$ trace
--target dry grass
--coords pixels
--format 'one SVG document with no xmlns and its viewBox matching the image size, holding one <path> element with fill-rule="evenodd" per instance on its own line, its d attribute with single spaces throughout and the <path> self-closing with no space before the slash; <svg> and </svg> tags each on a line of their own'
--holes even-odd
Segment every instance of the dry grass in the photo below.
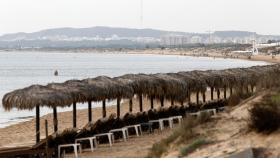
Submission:
<svg viewBox="0 0 280 158">
<path fill-rule="evenodd" d="M 185 145 L 180 151 L 179 155 L 178 157 L 180 158 L 186 156 L 200 147 L 209 143 L 208 141 L 207 141 L 203 138 L 199 138 L 195 140 L 190 144 Z"/>
<path fill-rule="evenodd" d="M 147 157 L 148 158 L 160 158 L 169 148 L 172 143 L 180 144 L 185 143 L 194 139 L 198 137 L 199 135 L 195 132 L 194 128 L 199 125 L 204 123 L 210 120 L 210 117 L 211 115 L 207 113 L 200 113 L 202 114 L 197 117 L 189 117 L 185 119 L 182 123 L 182 125 L 175 129 L 173 133 L 168 137 L 162 140 L 155 144 L 154 144 Z"/>
</svg>

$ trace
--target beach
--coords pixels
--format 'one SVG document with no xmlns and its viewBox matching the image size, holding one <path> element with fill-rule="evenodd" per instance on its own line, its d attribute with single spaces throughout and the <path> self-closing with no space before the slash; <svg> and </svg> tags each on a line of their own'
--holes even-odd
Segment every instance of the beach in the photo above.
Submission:
<svg viewBox="0 0 280 158">
<path fill-rule="evenodd" d="M 270 55 L 266 55 L 260 54 L 249 57 L 243 54 L 226 54 L 222 51 L 224 50 L 205 50 L 201 51 L 204 53 L 197 53 L 202 50 L 199 48 L 197 49 L 191 50 L 187 50 L 181 49 L 183 50 L 178 49 L 174 50 L 158 50 L 160 49 L 154 50 L 144 50 L 132 51 L 128 51 L 125 53 L 132 54 L 150 54 L 169 55 L 177 55 L 184 56 L 203 57 L 219 58 L 226 59 L 239 59 L 251 61 L 262 61 L 270 63 L 280 63 L 280 56 L 276 56 L 272 58 L 272 56 Z"/>
<path fill-rule="evenodd" d="M 0 98 L 2 98 L 5 94 L 14 90 L 37 84 L 42 85 L 46 85 L 50 83 L 61 83 L 67 80 L 93 78 L 99 76 L 103 76 L 114 77 L 126 74 L 135 74 L 142 73 L 146 74 L 165 73 L 176 73 L 182 71 L 205 70 L 213 69 L 214 70 L 219 70 L 229 68 L 244 67 L 249 67 L 257 65 L 267 65 L 267 62 L 255 61 L 249 61 L 238 59 L 230 59 L 206 57 L 197 57 L 177 55 L 144 54 L 149 52 L 153 53 L 157 50 L 147 51 L 141 52 L 135 51 L 134 54 L 128 54 L 125 50 L 123 53 L 117 52 L 110 52 L 98 53 L 94 51 L 76 53 L 74 52 L 59 52 L 61 51 L 51 52 L 26 51 L 18 52 L 0 52 L 0 79 L 1 83 L 0 90 Z M 31 117 L 35 116 L 35 111 L 17 111 L 15 108 L 8 112 L 5 112 L 0 103 L 0 128 L 23 121 L 27 120 Z M 41 116 L 52 113 L 52 109 L 45 107 L 40 110 Z M 62 109 L 58 108 L 58 112 L 72 111 L 72 107 Z M 77 109 L 87 108 L 87 104 L 78 104 Z M 93 103 L 93 107 L 100 106 L 100 103 L 97 105 Z M 53 75 L 58 70 L 58 76 Z M 107 104 L 111 104 L 109 101 Z"/>
<path fill-rule="evenodd" d="M 35 119 L 30 119 L 32 120 L 23 122 L 3 128 L 0 128 L 0 148 L 20 146 L 24 146 L 28 145 L 31 146 L 35 144 Z M 68 128 L 72 128 L 73 123 L 72 122 L 72 110 L 67 112 L 62 112 L 58 113 L 58 127 L 59 133 Z M 41 127 L 40 128 L 41 135 L 41 139 L 45 139 L 45 120 L 49 121 L 48 122 L 48 128 L 49 134 L 53 134 L 53 118 L 52 114 L 48 114 L 41 117 L 40 120 Z M 82 129 L 88 122 L 88 109 L 82 109 L 77 111 L 77 128 Z M 102 107 L 92 108 L 93 122 L 101 118 L 102 118 Z M 124 100 L 121 106 L 121 116 L 122 116 L 129 111 L 129 105 L 128 100 Z M 115 105 L 106 107 L 107 115 L 108 116 L 111 114 L 116 114 L 117 109 Z M 144 97 L 143 100 L 143 111 L 148 111 L 150 108 L 150 100 Z M 139 100 L 136 98 L 134 98 L 133 103 L 133 113 L 139 112 Z M 156 99 L 154 102 L 154 108 L 156 109 L 160 108 L 160 102 Z M 206 99 L 210 101 L 210 91 L 206 91 Z M 196 101 L 196 95 L 192 94 L 191 99 L 192 103 Z M 165 101 L 165 107 L 171 106 L 171 103 L 169 101 Z M 216 93 L 214 93 L 214 99 L 218 98 L 217 97 Z M 202 97 L 200 95 L 200 101 L 202 101 Z M 180 105 L 179 103 L 175 103 L 175 105 Z"/>
<path fill-rule="evenodd" d="M 35 144 L 35 119 L 31 119 L 31 120 L 12 125 L 4 128 L 0 128 L 0 140 L 1 138 L 0 147 L 2 148 L 20 146 L 24 146 L 28 145 L 31 146 Z M 68 111 L 66 112 L 62 112 L 58 113 L 58 128 L 60 132 L 68 128 L 72 128 L 72 111 Z M 41 139 L 45 139 L 45 128 L 44 124 L 46 119 L 48 122 L 48 130 L 51 135 L 53 131 L 53 118 L 52 113 L 45 115 L 40 118 L 40 122 L 41 126 L 40 127 Z M 193 55 L 186 52 L 154 51 L 138 51 L 136 52 L 125 52 L 131 54 L 145 54 L 168 55 L 193 56 Z M 88 109 L 81 109 L 77 111 L 77 128 L 82 129 L 88 122 Z M 280 62 L 280 58 L 276 57 L 275 59 L 271 59 L 270 60 L 271 56 L 265 56 L 260 55 L 256 56 L 253 56 L 250 60 L 261 61 L 264 61 L 272 63 L 276 63 Z M 102 117 L 102 107 L 96 107 L 92 109 L 93 122 L 99 119 Z M 129 111 L 128 100 L 123 100 L 121 107 L 121 116 L 122 116 Z M 133 113 L 139 112 L 138 98 L 133 98 Z M 143 103 L 143 111 L 146 111 L 150 109 L 150 101 L 146 98 L 144 98 Z M 107 107 L 107 117 L 111 114 L 116 113 L 116 106 L 112 105 Z M 207 57 L 220 58 L 230 58 L 225 56 L 221 55 L 220 56 L 214 52 L 215 53 L 208 53 Z M 155 108 L 160 108 L 160 102 L 155 100 Z M 206 93 L 207 100 L 210 100 L 210 92 L 209 89 Z M 196 98 L 195 94 L 192 94 L 191 98 L 192 102 L 195 102 Z M 168 101 L 165 102 L 165 107 L 168 107 L 172 104 Z M 250 59 L 246 58 L 239 57 L 239 59 L 244 59 L 248 60 Z M 217 98 L 216 93 L 214 93 L 214 98 Z M 223 97 L 223 92 L 221 92 L 221 97 Z M 175 105 L 180 105 L 180 103 L 175 103 Z M 202 102 L 202 98 L 200 95 L 200 99 Z"/>
</svg>

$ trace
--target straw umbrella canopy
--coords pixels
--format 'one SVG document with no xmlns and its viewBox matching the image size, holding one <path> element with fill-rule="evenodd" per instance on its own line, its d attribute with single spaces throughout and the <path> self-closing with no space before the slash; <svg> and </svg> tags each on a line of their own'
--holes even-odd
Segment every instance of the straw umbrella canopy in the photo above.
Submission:
<svg viewBox="0 0 280 158">
<path fill-rule="evenodd" d="M 89 78 L 81 81 L 83 82 L 89 86 L 90 92 L 90 100 L 95 101 L 101 101 L 107 99 L 127 98 L 131 98 L 133 95 L 133 89 L 127 85 L 121 82 L 119 82 L 109 77 L 105 76 L 101 76 L 94 78 Z"/>
<path fill-rule="evenodd" d="M 62 83 L 51 83 L 47 85 L 47 87 L 60 91 L 65 92 L 63 93 L 68 94 L 68 96 L 72 98 L 72 100 L 71 98 L 72 103 L 85 102 L 90 98 L 90 90 L 88 85 L 83 82 L 79 80 L 69 80 Z"/>
<path fill-rule="evenodd" d="M 170 75 L 163 73 L 160 73 L 152 75 L 155 79 L 154 80 L 158 83 L 159 83 L 161 88 L 163 91 L 163 93 L 160 93 L 156 95 L 156 97 L 161 98 L 163 97 L 169 99 L 177 101 L 182 102 L 187 98 L 188 90 L 187 83 L 179 78 L 174 77 Z"/>
<path fill-rule="evenodd" d="M 37 85 L 33 85 L 28 87 L 10 92 L 10 93 L 5 94 L 2 100 L 2 103 L 5 110 L 11 110 L 12 108 L 16 108 L 22 110 L 31 110 L 35 108 L 37 106 L 41 106 L 52 107 L 59 106 L 61 107 L 70 106 L 72 102 L 73 102 L 71 97 L 66 93 L 62 91 L 53 89 L 45 86 Z"/>
<path fill-rule="evenodd" d="M 189 71 L 191 72 L 181 72 L 177 73 L 177 74 L 182 76 L 187 84 L 188 88 L 190 92 L 205 92 L 207 87 L 207 85 L 204 79 L 197 75 L 195 75 L 194 76 L 193 71 Z"/>
<path fill-rule="evenodd" d="M 159 94 L 163 92 L 163 91 L 161 88 L 159 83 L 155 81 L 155 79 L 152 75 L 140 74 L 127 74 L 122 76 L 114 78 L 117 82 L 127 85 L 133 89 L 134 93 L 134 94 L 150 96 L 154 96 Z"/>
<path fill-rule="evenodd" d="M 224 87 L 225 84 L 223 79 L 221 75 L 220 74 L 220 73 L 212 71 L 213 70 L 210 70 L 206 71 L 192 71 L 192 75 L 196 76 L 201 79 L 205 81 L 205 82 L 208 86 L 209 87 L 219 88 Z"/>
</svg>

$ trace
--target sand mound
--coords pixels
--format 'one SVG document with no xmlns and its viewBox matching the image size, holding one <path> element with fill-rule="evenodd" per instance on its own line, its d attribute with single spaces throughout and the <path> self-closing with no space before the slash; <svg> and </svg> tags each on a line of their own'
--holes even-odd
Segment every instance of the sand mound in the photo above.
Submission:
<svg viewBox="0 0 280 158">
<path fill-rule="evenodd" d="M 239 105 L 230 109 L 225 113 L 221 113 L 211 122 L 206 124 L 201 127 L 201 133 L 206 133 L 207 138 L 213 141 L 213 143 L 199 149 L 188 156 L 191 158 L 206 157 L 210 158 L 223 157 L 226 155 L 249 148 L 265 148 L 265 157 L 277 157 L 280 153 L 279 149 L 280 145 L 280 132 L 275 132 L 269 135 L 259 134 L 249 130 L 247 126 L 249 115 L 248 110 L 254 103 L 259 101 L 267 93 L 262 92 L 244 101 Z"/>
</svg>

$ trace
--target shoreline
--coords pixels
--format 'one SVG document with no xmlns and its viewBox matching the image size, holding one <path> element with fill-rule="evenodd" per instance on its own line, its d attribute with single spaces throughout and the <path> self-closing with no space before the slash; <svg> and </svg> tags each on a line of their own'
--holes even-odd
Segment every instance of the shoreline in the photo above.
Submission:
<svg viewBox="0 0 280 158">
<path fill-rule="evenodd" d="M 259 61 L 266 62 L 271 64 L 275 64 L 280 63 L 280 56 L 275 56 L 275 58 L 273 58 L 269 55 L 259 55 L 251 56 L 250 60 L 247 56 L 241 55 L 232 56 L 224 55 L 220 52 L 208 52 L 199 54 L 195 54 L 191 51 L 175 51 L 175 52 L 172 50 L 141 50 L 139 51 L 128 51 L 124 53 L 129 54 L 141 54 L 160 55 L 176 55 L 181 56 L 200 57 L 204 57 L 225 59 L 237 59 L 251 61 Z"/>
<path fill-rule="evenodd" d="M 140 54 L 161 55 L 175 55 L 181 56 L 202 57 L 216 58 L 227 59 L 238 59 L 250 61 L 262 61 L 270 63 L 280 63 L 280 56 L 275 56 L 273 59 L 271 55 L 260 55 L 251 56 L 250 60 L 248 57 L 242 54 L 229 55 L 225 55 L 224 51 L 223 49 L 214 51 L 210 49 L 203 50 L 199 47 L 200 48 L 190 49 L 167 49 L 163 50 L 159 49 L 124 49 L 120 50 L 114 49 L 100 49 L 70 50 L 47 50 L 49 49 L 43 50 L 10 50 L 8 51 L 0 50 L 0 53 L 9 52 L 34 52 L 55 53 L 94 53 L 103 54 L 101 53 L 108 54 Z"/>
<path fill-rule="evenodd" d="M 35 119 L 31 118 L 30 120 L 17 123 L 0 129 L 0 139 L 2 140 L 0 143 L 0 147 L 15 146 L 19 146 L 23 143 L 25 145 L 27 144 L 34 145 L 35 139 Z M 149 50 L 145 50 L 143 51 L 128 51 L 122 53 L 131 54 L 140 54 L 163 55 L 172 55 L 202 57 L 218 58 L 239 59 L 253 61 L 262 61 L 270 63 L 280 63 L 280 58 L 271 59 L 271 56 L 256 56 L 251 59 L 247 59 L 244 57 L 235 58 L 231 58 L 227 56 L 223 56 L 223 55 L 216 52 L 212 53 L 207 53 L 207 56 L 197 56 L 192 53 L 184 51 L 177 51 L 175 52 L 171 51 Z M 59 112 L 58 117 L 59 131 L 72 127 L 72 111 L 68 111 L 64 112 Z M 83 126 L 87 124 L 87 108 L 77 110 L 77 116 L 78 114 L 77 120 L 78 128 L 82 128 Z M 41 126 L 42 125 L 40 130 L 42 140 L 44 137 L 44 119 L 48 120 L 49 124 L 48 131 L 53 131 L 52 113 L 40 117 Z M 102 107 L 96 107 L 92 108 L 93 114 L 93 120 L 97 120 L 97 119 L 101 118 L 102 111 Z M 121 115 L 123 115 L 130 110 L 128 110 L 128 101 L 125 100 L 121 106 Z M 116 112 L 116 106 L 112 105 L 113 106 L 107 106 L 107 117 L 111 114 Z M 133 102 L 133 113 L 138 112 L 139 110 L 138 100 L 135 98 Z M 143 102 L 143 111 L 148 110 L 150 105 L 149 100 L 145 99 Z M 157 100 L 154 107 L 157 108 L 161 105 Z M 164 107 L 169 107 L 166 105 L 170 105 L 170 102 L 166 102 Z M 196 95 L 192 96 L 192 100 L 195 100 L 195 96 Z M 209 97 L 209 94 L 206 96 Z"/>
</svg>

